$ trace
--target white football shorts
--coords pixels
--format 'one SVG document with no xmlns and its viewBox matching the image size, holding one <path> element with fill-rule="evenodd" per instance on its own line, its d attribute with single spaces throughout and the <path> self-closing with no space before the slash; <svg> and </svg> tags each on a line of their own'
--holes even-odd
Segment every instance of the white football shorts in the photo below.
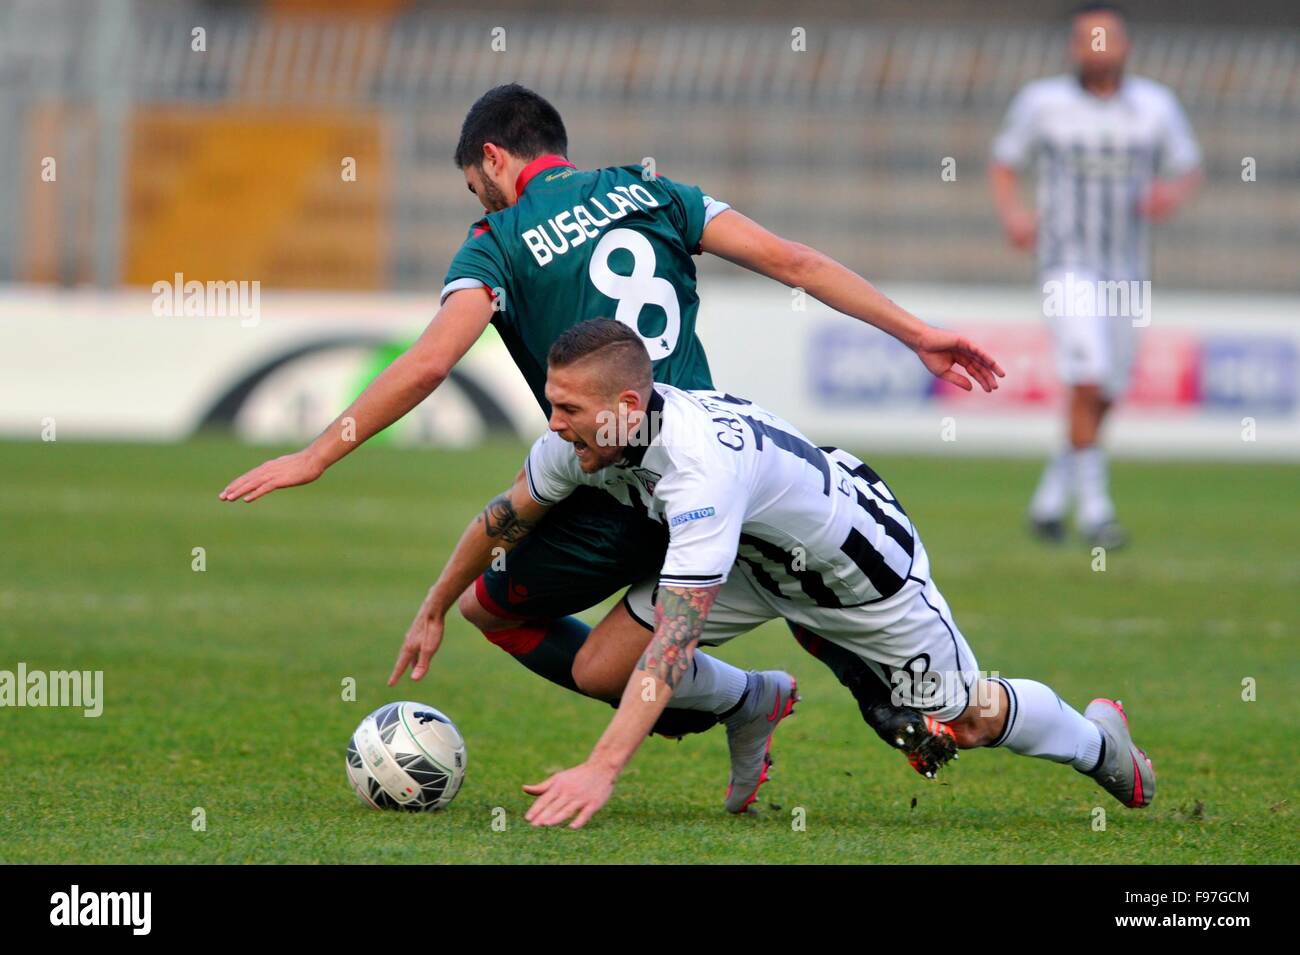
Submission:
<svg viewBox="0 0 1300 955">
<path fill-rule="evenodd" d="M 701 646 L 716 646 L 773 619 L 785 619 L 856 654 L 891 688 L 894 705 L 908 706 L 946 723 L 958 717 L 975 699 L 978 666 L 974 655 L 954 621 L 946 601 L 929 576 L 928 557 L 918 541 L 911 574 L 902 590 L 883 601 L 849 608 L 824 608 L 811 602 L 780 597 L 758 584 L 747 567 L 740 563 L 734 564 L 705 622 Z M 657 579 L 645 580 L 629 589 L 624 602 L 633 618 L 652 631 Z"/>
<path fill-rule="evenodd" d="M 1140 328 L 1147 320 L 1135 310 L 1151 308 L 1142 283 L 1125 281 L 1124 288 L 1100 280 L 1096 274 L 1074 269 L 1061 269 L 1044 273 L 1039 287 L 1043 293 L 1044 313 L 1052 332 L 1058 376 L 1067 385 L 1098 384 L 1105 396 L 1113 400 L 1122 396 L 1129 385 L 1136 353 Z M 1049 283 L 1055 283 L 1056 295 L 1048 294 Z"/>
</svg>

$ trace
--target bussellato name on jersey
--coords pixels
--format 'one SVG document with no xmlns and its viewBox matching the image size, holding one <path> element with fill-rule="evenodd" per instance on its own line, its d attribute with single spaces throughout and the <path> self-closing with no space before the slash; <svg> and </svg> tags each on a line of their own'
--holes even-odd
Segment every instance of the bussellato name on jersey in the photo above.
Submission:
<svg viewBox="0 0 1300 955">
<path fill-rule="evenodd" d="M 594 197 L 585 204 L 579 204 L 522 233 L 521 238 L 532 253 L 539 266 L 545 266 L 555 258 L 600 235 L 600 230 L 611 223 L 626 216 L 629 212 L 661 205 L 650 192 L 642 186 L 634 183 L 630 186 L 619 185 L 607 194 L 604 202 Z M 598 210 L 599 214 L 588 208 L 588 204 Z M 614 209 L 607 208 L 606 202 Z"/>
</svg>

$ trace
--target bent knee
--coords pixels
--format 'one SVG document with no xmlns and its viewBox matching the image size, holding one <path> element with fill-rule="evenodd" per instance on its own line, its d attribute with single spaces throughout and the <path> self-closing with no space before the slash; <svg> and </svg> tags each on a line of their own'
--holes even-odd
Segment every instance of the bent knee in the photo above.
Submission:
<svg viewBox="0 0 1300 955">
<path fill-rule="evenodd" d="M 590 658 L 584 660 L 581 651 L 573 664 L 571 673 L 575 684 L 582 693 L 594 698 L 612 701 L 618 700 L 626 684 L 626 679 L 621 683 L 614 681 Z"/>
<path fill-rule="evenodd" d="M 461 595 L 458 600 L 458 608 L 462 616 L 486 635 L 499 631 L 513 628 L 518 626 L 519 622 L 500 618 L 483 607 L 477 596 L 475 586 L 471 585 Z"/>
<path fill-rule="evenodd" d="M 465 619 L 479 629 L 489 642 L 515 656 L 521 656 L 533 652 L 546 637 L 546 626 L 540 622 L 501 618 L 484 608 L 476 596 L 475 587 L 471 586 L 458 598 L 458 608 Z"/>
</svg>

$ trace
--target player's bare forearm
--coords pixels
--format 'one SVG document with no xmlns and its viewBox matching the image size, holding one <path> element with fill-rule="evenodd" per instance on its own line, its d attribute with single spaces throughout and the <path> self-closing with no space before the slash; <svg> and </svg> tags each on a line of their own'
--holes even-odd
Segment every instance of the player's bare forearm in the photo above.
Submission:
<svg viewBox="0 0 1300 955">
<path fill-rule="evenodd" d="M 491 298 L 485 289 L 469 289 L 453 293 L 416 342 L 368 385 L 361 394 L 305 451 L 325 469 L 336 462 L 360 444 L 405 416 L 436 389 L 482 333 L 491 317 Z"/>
<path fill-rule="evenodd" d="M 276 489 L 306 484 L 318 479 L 325 470 L 373 435 L 400 419 L 434 391 L 483 331 L 492 316 L 492 299 L 485 289 L 463 289 L 452 294 L 415 344 L 384 370 L 340 416 L 303 450 L 268 461 L 232 480 L 218 496 L 223 500 L 252 502 Z"/>
<path fill-rule="evenodd" d="M 656 600 L 656 627 L 645 653 L 628 683 L 616 714 L 586 762 L 553 775 L 541 783 L 525 785 L 524 792 L 538 797 L 524 816 L 534 826 L 560 825 L 571 818 L 570 828 L 581 828 L 610 798 L 616 778 L 653 727 L 689 664 L 720 586 L 697 589 L 662 587 Z"/>
<path fill-rule="evenodd" d="M 402 418 L 433 392 L 446 377 L 436 366 L 425 362 L 423 357 L 413 349 L 396 358 L 304 451 L 325 470 L 371 437 Z"/>
<path fill-rule="evenodd" d="M 521 478 L 508 490 L 491 500 L 469 524 L 430 593 L 430 612 L 441 618 L 456 602 L 465 589 L 497 559 L 507 554 L 524 539 L 548 509 L 534 500 L 528 492 L 525 481 Z"/>
<path fill-rule="evenodd" d="M 808 249 L 796 284 L 817 300 L 835 310 L 878 328 L 901 341 L 914 351 L 918 349 L 928 325 L 920 319 L 887 297 L 866 279 L 827 255 L 812 249 Z"/>
<path fill-rule="evenodd" d="M 702 234 L 701 249 L 792 287 L 798 287 L 831 308 L 884 331 L 909 346 L 932 374 L 966 390 L 972 389 L 971 381 L 962 374 L 963 369 L 987 392 L 997 389 L 997 378 L 1005 374 L 991 355 L 963 337 L 932 327 L 885 296 L 863 277 L 821 252 L 804 245 L 781 238 L 734 210 L 725 210 L 708 223 Z"/>
<path fill-rule="evenodd" d="M 789 286 L 799 288 L 830 307 L 877 327 L 914 348 L 927 325 L 889 299 L 864 278 L 828 256 L 810 247 L 778 236 L 734 210 L 727 210 L 718 215 L 706 226 L 701 238 L 701 249 Z"/>
<path fill-rule="evenodd" d="M 993 162 L 989 168 L 989 181 L 996 209 L 1001 220 L 1005 223 L 1016 215 L 1026 211 L 1020 199 L 1019 175 L 1014 167 L 1001 163 Z"/>
<path fill-rule="evenodd" d="M 522 480 L 518 480 L 510 489 L 492 500 L 467 528 L 436 583 L 429 589 L 407 632 L 387 685 L 394 687 L 409 667 L 413 682 L 422 679 L 442 641 L 446 614 L 461 594 L 498 556 L 512 549 L 544 514 L 547 508 L 533 500 Z"/>
<path fill-rule="evenodd" d="M 989 170 L 989 181 L 996 211 L 1003 230 L 1011 246 L 1023 252 L 1030 252 L 1036 244 L 1038 223 L 1036 213 L 1024 205 L 1020 197 L 1020 178 L 1016 169 L 1009 165 L 993 162 Z"/>
<path fill-rule="evenodd" d="M 655 606 L 655 631 L 625 689 L 616 714 L 594 749 L 589 761 L 601 765 L 615 774 L 620 772 L 652 729 L 687 670 L 720 586 L 704 588 L 660 587 Z"/>
</svg>

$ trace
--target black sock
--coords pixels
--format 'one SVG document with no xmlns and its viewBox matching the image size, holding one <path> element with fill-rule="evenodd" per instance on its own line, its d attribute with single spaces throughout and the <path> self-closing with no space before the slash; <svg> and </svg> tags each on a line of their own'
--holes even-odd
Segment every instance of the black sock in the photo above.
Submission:
<svg viewBox="0 0 1300 955">
<path fill-rule="evenodd" d="M 504 649 L 529 670 L 557 685 L 574 692 L 581 692 L 573 678 L 572 671 L 577 654 L 585 643 L 591 628 L 576 617 L 570 616 L 550 621 L 524 621 L 514 630 L 488 634 L 489 639 Z"/>
<path fill-rule="evenodd" d="M 515 630 L 490 634 L 490 638 L 531 671 L 557 685 L 574 692 L 581 693 L 572 675 L 573 665 L 592 628 L 575 617 L 569 616 L 551 621 L 528 621 Z M 674 737 L 704 732 L 719 723 L 719 717 L 706 711 L 668 708 L 664 711 L 652 729 L 653 733 Z M 617 709 L 618 701 L 609 704 Z"/>
<path fill-rule="evenodd" d="M 786 622 L 797 642 L 809 653 L 829 668 L 843 686 L 851 692 L 865 721 L 886 741 L 890 741 L 881 728 L 883 718 L 901 710 L 892 703 L 890 688 L 860 657 L 848 650 L 819 636 L 803 627 Z"/>
</svg>

